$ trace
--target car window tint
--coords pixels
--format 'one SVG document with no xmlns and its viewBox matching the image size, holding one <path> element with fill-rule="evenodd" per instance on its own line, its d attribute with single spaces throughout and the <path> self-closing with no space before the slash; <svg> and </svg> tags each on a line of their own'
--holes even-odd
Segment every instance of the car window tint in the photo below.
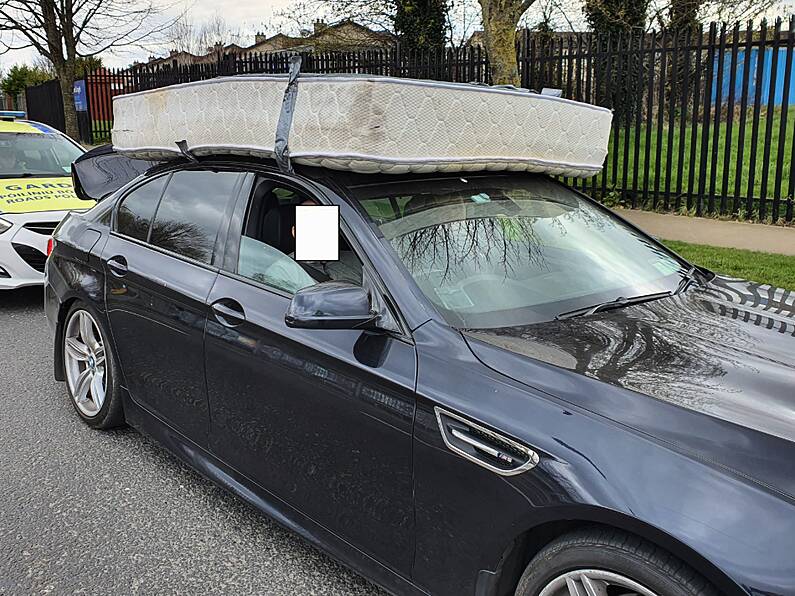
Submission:
<svg viewBox="0 0 795 596">
<path fill-rule="evenodd" d="M 162 176 L 137 188 L 123 199 L 117 213 L 117 230 L 120 234 L 143 241 L 147 241 L 151 222 L 163 191 L 167 176 Z"/>
<path fill-rule="evenodd" d="M 240 174 L 235 172 L 217 172 L 200 170 L 176 172 L 171 178 L 155 215 L 150 238 L 151 244 L 178 254 L 209 264 L 212 260 L 214 246 L 221 223 L 225 220 L 226 209 L 233 197 L 233 193 Z"/>
</svg>

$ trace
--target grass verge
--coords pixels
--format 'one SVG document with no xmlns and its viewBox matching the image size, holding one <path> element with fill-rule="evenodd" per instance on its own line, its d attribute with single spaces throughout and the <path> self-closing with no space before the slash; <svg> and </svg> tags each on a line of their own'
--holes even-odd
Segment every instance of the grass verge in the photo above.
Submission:
<svg viewBox="0 0 795 596">
<path fill-rule="evenodd" d="M 709 269 L 729 276 L 747 279 L 795 291 L 795 257 L 738 249 L 717 247 L 665 240 L 664 244 L 688 260 Z"/>
</svg>

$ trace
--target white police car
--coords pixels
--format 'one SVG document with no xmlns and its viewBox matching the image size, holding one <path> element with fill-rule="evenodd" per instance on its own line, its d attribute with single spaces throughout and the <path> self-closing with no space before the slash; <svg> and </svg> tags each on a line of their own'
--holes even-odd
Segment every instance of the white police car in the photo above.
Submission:
<svg viewBox="0 0 795 596">
<path fill-rule="evenodd" d="M 79 199 L 75 194 L 71 177 L 71 163 L 84 152 L 80 145 L 59 131 L 41 123 L 24 120 L 24 112 L 0 111 L 0 290 L 43 284 L 48 241 L 54 229 L 70 210 L 89 208 L 92 204 Z"/>
</svg>

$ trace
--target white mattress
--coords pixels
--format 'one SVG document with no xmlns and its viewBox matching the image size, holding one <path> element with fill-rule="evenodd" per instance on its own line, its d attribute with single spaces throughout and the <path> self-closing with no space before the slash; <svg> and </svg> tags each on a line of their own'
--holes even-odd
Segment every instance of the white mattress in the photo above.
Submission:
<svg viewBox="0 0 795 596">
<path fill-rule="evenodd" d="M 441 171 L 516 170 L 580 177 L 596 175 L 606 158 L 612 113 L 606 109 L 569 100 L 512 89 L 359 75 L 301 75 L 289 141 L 290 156 L 293 162 L 354 171 L 392 173 Z M 113 145 L 117 151 L 145 158 L 164 158 L 180 154 L 174 142 L 184 139 L 195 154 L 224 153 L 273 157 L 276 127 L 287 82 L 286 76 L 264 75 L 220 78 L 113 97 Z"/>
</svg>

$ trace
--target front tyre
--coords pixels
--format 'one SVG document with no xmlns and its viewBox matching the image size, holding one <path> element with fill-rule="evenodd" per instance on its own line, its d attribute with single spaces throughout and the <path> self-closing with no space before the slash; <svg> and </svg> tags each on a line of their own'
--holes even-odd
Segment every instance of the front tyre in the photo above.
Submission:
<svg viewBox="0 0 795 596">
<path fill-rule="evenodd" d="M 63 354 L 67 391 L 78 414 L 90 426 L 101 430 L 123 425 L 124 421 L 120 389 L 116 374 L 117 368 L 111 347 L 107 341 L 107 335 L 98 320 L 83 303 L 75 303 L 66 316 L 63 338 L 62 354 Z"/>
<path fill-rule="evenodd" d="M 572 533 L 555 540 L 539 552 L 528 565 L 517 586 L 516 596 L 718 596 L 718 592 L 705 579 L 676 557 L 644 540 L 617 530 L 603 529 L 590 529 Z"/>
</svg>

